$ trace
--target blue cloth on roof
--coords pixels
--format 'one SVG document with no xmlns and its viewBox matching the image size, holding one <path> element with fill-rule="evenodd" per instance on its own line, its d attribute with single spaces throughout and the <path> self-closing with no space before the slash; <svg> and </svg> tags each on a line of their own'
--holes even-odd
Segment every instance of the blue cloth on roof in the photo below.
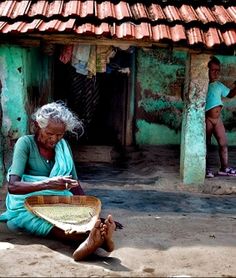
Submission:
<svg viewBox="0 0 236 278">
<path fill-rule="evenodd" d="M 24 202 L 27 197 L 38 195 L 52 195 L 69 196 L 74 195 L 68 190 L 43 190 L 25 194 L 12 194 L 8 193 L 6 199 L 6 210 L 0 217 L 0 221 L 5 221 L 10 230 L 18 230 L 26 232 L 40 236 L 45 236 L 49 233 L 53 226 L 53 225 L 45 220 L 40 218 L 32 213 L 24 206 Z M 67 176 L 71 173 L 73 165 L 73 160 L 69 149 L 64 139 L 61 139 L 57 144 L 55 148 L 55 162 L 49 177 L 62 176 Z M 48 177 L 42 176 L 22 175 L 22 181 L 31 182 L 43 180 L 48 179 Z M 9 175 L 7 175 L 7 179 L 9 180 Z"/>
</svg>

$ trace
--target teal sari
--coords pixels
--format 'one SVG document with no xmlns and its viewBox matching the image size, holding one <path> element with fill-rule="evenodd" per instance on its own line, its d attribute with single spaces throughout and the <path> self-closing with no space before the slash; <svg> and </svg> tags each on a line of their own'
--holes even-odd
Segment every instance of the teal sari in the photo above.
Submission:
<svg viewBox="0 0 236 278">
<path fill-rule="evenodd" d="M 39 236 L 47 236 L 50 231 L 53 227 L 53 225 L 45 220 L 38 217 L 32 213 L 24 206 L 24 202 L 27 197 L 38 195 L 52 195 L 69 196 L 74 195 L 68 190 L 42 190 L 40 191 L 33 192 L 26 194 L 12 194 L 8 193 L 6 197 L 6 210 L 0 217 L 0 221 L 6 222 L 9 229 L 16 231 L 22 231 Z M 68 176 L 71 174 L 73 166 L 73 161 L 71 153 L 65 140 L 61 139 L 57 144 L 55 148 L 55 162 L 53 167 L 50 173 L 49 177 L 62 176 Z M 22 181 L 29 182 L 33 182 L 48 179 L 48 177 L 42 176 L 22 175 Z M 9 182 L 9 176 L 10 168 L 7 177 Z"/>
</svg>

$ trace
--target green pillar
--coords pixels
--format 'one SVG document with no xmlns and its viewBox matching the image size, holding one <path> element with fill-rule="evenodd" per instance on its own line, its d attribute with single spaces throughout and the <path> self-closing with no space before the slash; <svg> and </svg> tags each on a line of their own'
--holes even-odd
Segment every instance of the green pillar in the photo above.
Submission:
<svg viewBox="0 0 236 278">
<path fill-rule="evenodd" d="M 205 100 L 208 84 L 208 71 L 207 64 L 210 56 L 201 54 L 191 54 L 189 57 L 186 69 L 186 76 L 185 105 L 183 114 L 181 140 L 180 174 L 184 184 L 203 184 L 205 179 L 206 155 L 205 130 Z"/>
</svg>

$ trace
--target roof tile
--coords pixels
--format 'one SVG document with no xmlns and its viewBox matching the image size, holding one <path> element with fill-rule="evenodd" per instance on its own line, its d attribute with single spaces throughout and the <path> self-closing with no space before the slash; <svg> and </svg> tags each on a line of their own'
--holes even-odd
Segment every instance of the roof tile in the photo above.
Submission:
<svg viewBox="0 0 236 278">
<path fill-rule="evenodd" d="M 233 20 L 230 15 L 227 11 L 223 6 L 216 6 L 216 4 L 212 10 L 214 14 L 214 15 L 219 23 L 223 25 L 224 24 L 228 23 L 233 22 Z"/>
<path fill-rule="evenodd" d="M 234 7 L 233 5 L 232 7 L 228 7 L 227 10 L 227 11 L 232 18 L 232 19 L 235 24 L 236 20 L 236 6 Z"/>
<path fill-rule="evenodd" d="M 114 8 L 116 13 L 116 17 L 118 20 L 122 20 L 120 19 L 131 17 L 132 15 L 129 4 L 125 3 L 127 2 L 121 1 L 120 2 L 114 5 Z"/>
<path fill-rule="evenodd" d="M 181 41 L 182 40 L 186 40 L 185 27 L 184 29 L 183 25 L 177 24 L 172 27 L 170 27 L 171 39 L 175 42 Z"/>
<path fill-rule="evenodd" d="M 36 2 L 31 5 L 28 13 L 27 16 L 32 17 L 39 15 L 45 15 L 45 13 L 47 9 L 48 3 L 44 1 L 38 1 Z"/>
<path fill-rule="evenodd" d="M 163 10 L 166 16 L 168 21 L 174 21 L 181 20 L 181 16 L 177 7 L 173 6 L 169 6 L 171 5 L 167 6 L 166 6 Z"/>
<path fill-rule="evenodd" d="M 0 2 L 0 34 L 39 33 L 48 32 L 70 34 L 91 35 L 133 40 L 146 40 L 158 42 L 163 40 L 192 46 L 201 44 L 207 48 L 217 47 L 222 44 L 226 46 L 236 46 L 236 5 L 232 5 L 233 1 L 218 0 L 211 4 L 208 0 L 204 5 L 197 1 L 178 0 L 176 3 L 172 0 L 152 1 L 128 1 L 64 0 L 34 0 L 30 1 L 26 0 L 6 0 Z"/>
<path fill-rule="evenodd" d="M 206 45 L 210 48 L 214 45 L 220 45 L 221 41 L 222 41 L 222 37 L 220 32 L 215 28 L 209 28 L 209 29 L 205 34 L 205 41 Z"/>
<path fill-rule="evenodd" d="M 160 5 L 152 3 L 152 4 L 148 7 L 149 17 L 152 21 L 156 21 L 161 19 L 165 19 L 166 18 L 163 10 Z"/>
<path fill-rule="evenodd" d="M 78 15 L 83 18 L 84 17 L 91 15 L 95 14 L 94 13 L 94 1 L 92 0 L 89 0 L 85 1 L 79 1 L 80 3 L 80 5 L 78 5 L 77 14 Z"/>
<path fill-rule="evenodd" d="M 181 14 L 181 16 L 184 22 L 188 23 L 194 21 L 198 21 L 198 16 L 195 11 L 193 7 L 189 5 L 182 5 L 179 10 Z"/>
<path fill-rule="evenodd" d="M 132 5 L 131 5 L 130 9 L 131 9 L 132 14 L 135 20 L 136 19 L 142 19 L 142 18 L 144 19 L 148 17 L 148 13 L 147 13 L 145 5 L 141 3 L 137 3 Z"/>
<path fill-rule="evenodd" d="M 68 1 L 70 2 L 65 2 L 63 6 L 62 12 L 61 13 L 63 17 L 68 17 L 73 15 L 73 16 L 77 14 L 77 5 L 81 4 L 80 3 L 79 1 Z"/>
<path fill-rule="evenodd" d="M 61 14 L 62 10 L 63 4 L 61 1 L 55 0 L 53 1 L 48 3 L 46 13 L 45 11 L 45 16 L 49 18 L 50 17 L 51 17 L 56 14 Z"/>
<path fill-rule="evenodd" d="M 188 41 L 190 45 L 199 44 L 203 43 L 204 39 L 204 35 L 202 31 L 198 28 L 196 27 L 194 27 L 187 30 L 187 35 Z"/>
<path fill-rule="evenodd" d="M 196 8 L 196 12 L 198 15 L 199 21 L 200 21 L 205 24 L 209 23 L 210 22 L 215 22 L 216 20 L 216 19 L 211 11 L 208 7 L 204 6 L 199 6 L 201 7 Z"/>
<path fill-rule="evenodd" d="M 222 36 L 224 40 L 224 41 L 227 46 L 234 45 L 236 44 L 236 30 L 230 30 L 228 31 L 222 32 Z"/>
<path fill-rule="evenodd" d="M 30 5 L 30 2 L 25 0 L 20 2 L 15 2 L 15 5 L 14 3 L 13 8 L 11 14 L 11 18 L 16 18 L 18 16 L 23 16 L 23 15 L 28 13 L 28 9 Z"/>
<path fill-rule="evenodd" d="M 11 16 L 12 10 L 13 10 L 16 3 L 15 1 L 4 1 L 0 3 L 0 16 L 5 16 L 11 18 Z"/>
<path fill-rule="evenodd" d="M 99 4 L 95 5 L 95 17 L 96 15 L 99 19 L 103 20 L 102 19 L 109 17 L 115 17 L 114 10 L 113 6 L 115 6 L 109 1 L 105 1 Z"/>
<path fill-rule="evenodd" d="M 31 32 L 36 29 L 37 29 L 40 24 L 41 20 L 39 19 L 34 19 L 36 20 L 31 21 L 33 22 L 27 23 L 23 26 L 22 27 L 21 32 L 24 33 Z"/>
<path fill-rule="evenodd" d="M 160 24 L 152 27 L 153 33 L 153 37 L 154 41 L 161 41 L 167 39 L 171 39 L 170 31 L 168 26 L 163 24 Z"/>
</svg>

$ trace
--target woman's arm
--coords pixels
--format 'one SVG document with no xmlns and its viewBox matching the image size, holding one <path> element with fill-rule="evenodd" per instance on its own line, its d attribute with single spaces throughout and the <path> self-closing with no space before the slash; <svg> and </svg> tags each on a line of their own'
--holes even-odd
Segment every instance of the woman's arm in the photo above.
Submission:
<svg viewBox="0 0 236 278">
<path fill-rule="evenodd" d="M 14 194 L 25 194 L 37 191 L 49 189 L 52 190 L 63 190 L 67 189 L 69 190 L 75 188 L 79 186 L 79 182 L 69 177 L 56 177 L 45 179 L 47 180 L 32 182 L 27 182 L 21 181 L 20 177 L 16 175 L 10 175 L 8 185 L 8 189 L 9 193 Z"/>
</svg>

